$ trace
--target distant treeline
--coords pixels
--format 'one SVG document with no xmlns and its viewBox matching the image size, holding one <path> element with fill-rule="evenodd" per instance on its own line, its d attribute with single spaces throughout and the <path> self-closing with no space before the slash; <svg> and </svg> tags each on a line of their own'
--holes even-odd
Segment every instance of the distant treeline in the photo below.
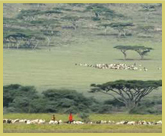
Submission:
<svg viewBox="0 0 165 136">
<path fill-rule="evenodd" d="M 102 38 L 106 36 L 114 36 L 111 38 L 127 38 L 135 36 L 143 40 L 148 39 L 152 40 L 158 38 L 154 38 L 153 33 L 161 35 L 162 28 L 159 24 L 154 22 L 156 20 L 161 22 L 162 7 L 162 3 L 142 4 L 119 4 L 109 3 L 103 4 L 99 3 L 67 4 L 68 3 L 62 4 L 51 4 L 52 6 L 50 8 L 50 4 L 34 4 L 29 3 L 19 4 L 10 4 L 6 3 L 4 6 L 3 29 L 3 48 L 26 49 L 36 49 L 56 47 L 58 46 L 67 45 L 74 43 L 82 42 L 79 38 L 85 42 L 85 39 L 90 37 L 101 36 Z M 131 12 L 132 10 L 137 14 L 129 14 L 121 12 L 126 9 Z M 142 20 L 134 21 L 134 17 L 139 15 Z M 11 12 L 15 14 L 15 16 L 11 16 Z M 155 19 L 155 14 L 157 16 Z M 155 23 L 153 26 L 153 22 Z"/>
<path fill-rule="evenodd" d="M 72 112 L 73 113 L 107 113 L 122 112 L 126 109 L 125 108 L 124 104 L 116 100 L 107 100 L 103 102 L 101 102 L 97 100 L 92 97 L 86 97 L 81 93 L 76 92 L 78 91 L 72 90 L 65 90 L 49 89 L 40 93 L 38 93 L 34 86 L 22 86 L 18 84 L 12 84 L 10 85 L 3 86 L 3 110 L 4 114 L 7 113 L 68 113 Z M 152 100 L 146 100 L 141 102 L 138 108 L 132 110 L 130 113 L 145 114 L 161 114 L 162 112 L 162 99 L 156 99 Z"/>
</svg>

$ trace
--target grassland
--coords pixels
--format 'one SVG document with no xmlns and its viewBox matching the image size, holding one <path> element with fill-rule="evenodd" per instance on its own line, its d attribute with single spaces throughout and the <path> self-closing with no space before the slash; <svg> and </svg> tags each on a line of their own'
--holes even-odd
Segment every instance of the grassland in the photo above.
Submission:
<svg viewBox="0 0 165 136">
<path fill-rule="evenodd" d="M 94 12 L 91 11 L 87 13 L 85 11 L 88 5 L 82 4 L 46 4 L 42 6 L 35 4 L 4 4 L 4 17 L 6 18 L 15 20 L 11 26 L 10 24 L 12 21 L 5 22 L 4 28 L 6 28 L 4 32 L 8 32 L 11 28 L 16 30 L 18 29 L 36 31 L 44 29 L 42 23 L 38 24 L 40 27 L 30 25 L 30 22 L 16 18 L 25 10 L 42 10 L 46 11 L 52 9 L 60 8 L 63 13 L 64 14 L 51 16 L 60 22 L 61 28 L 54 28 L 52 29 L 60 31 L 60 37 L 52 36 L 51 39 L 51 49 L 46 48 L 47 41 L 40 42 L 38 47 L 46 47 L 38 50 L 26 49 L 4 49 L 3 54 L 3 83 L 4 85 L 17 83 L 23 85 L 32 85 L 36 87 L 39 92 L 49 88 L 62 88 L 73 89 L 83 93 L 87 96 L 94 96 L 86 92 L 90 91 L 90 84 L 95 83 L 103 83 L 120 79 L 154 80 L 158 80 L 162 78 L 162 71 L 157 69 L 162 66 L 162 38 L 161 32 L 156 32 L 153 30 L 146 33 L 137 28 L 142 25 L 154 26 L 154 28 L 161 28 L 162 23 L 161 10 L 161 6 L 156 6 L 153 12 L 142 11 L 144 4 L 110 4 L 102 5 L 112 10 L 117 14 L 123 14 L 125 18 L 114 18 L 109 20 L 93 21 L 91 17 L 94 17 Z M 148 69 L 148 72 L 142 71 L 112 70 L 103 70 L 91 68 L 75 66 L 75 63 L 85 63 L 89 64 L 104 63 L 121 63 L 132 64 L 137 63 Z M 117 45 L 140 45 L 153 48 L 154 50 L 149 53 L 145 58 L 145 60 L 141 60 L 137 53 L 135 52 L 128 51 L 128 60 L 123 60 L 123 54 L 119 51 L 112 48 Z M 101 24 L 108 23 L 111 22 L 132 22 L 134 26 L 125 30 L 131 32 L 132 36 L 120 37 L 113 35 L 119 32 L 112 28 L 107 28 L 107 35 L 105 35 L 103 27 L 97 27 Z M 72 15 L 82 18 L 77 22 L 78 28 L 74 30 L 66 30 L 62 29 L 63 26 L 72 26 L 72 21 L 62 19 L 66 17 L 72 17 Z M 46 21 L 44 22 L 50 23 L 50 18 L 47 16 L 36 16 L 35 21 L 41 19 Z M 155 90 L 150 96 L 161 96 L 161 87 L 159 90 Z M 107 97 L 96 93 L 95 97 L 100 99 L 100 97 L 105 98 Z M 149 38 L 141 37 L 139 35 L 149 35 Z M 29 26 L 24 25 L 20 26 L 18 22 L 23 24 L 26 22 Z"/>
<path fill-rule="evenodd" d="M 152 79 L 154 80 L 158 80 L 162 78 L 162 71 L 157 69 L 162 66 L 161 51 L 162 53 L 161 46 L 157 43 L 153 43 L 147 42 L 143 43 L 152 47 L 155 49 L 146 57 L 147 60 L 138 60 L 139 56 L 134 52 L 129 52 L 128 57 L 134 60 L 122 60 L 123 57 L 121 53 L 112 47 L 117 44 L 124 43 L 123 39 L 120 43 L 115 40 L 108 41 L 99 39 L 97 41 L 84 44 L 78 46 L 74 44 L 70 47 L 52 48 L 51 51 L 47 50 L 18 50 L 4 49 L 3 68 L 3 81 L 4 85 L 10 84 L 17 83 L 24 85 L 33 85 L 37 87 L 38 91 L 42 92 L 44 89 L 53 88 L 61 88 L 74 89 L 85 94 L 89 95 L 88 91 L 90 90 L 90 84 L 95 83 L 103 83 L 108 81 L 112 81 L 120 79 L 127 79 L 148 80 Z M 120 70 L 98 69 L 86 67 L 75 66 L 75 63 L 85 63 L 89 64 L 104 63 L 125 63 L 129 65 L 136 62 L 138 66 L 140 64 L 148 69 L 148 71 L 138 71 Z M 161 96 L 161 87 L 159 90 L 155 90 L 152 94 Z"/>
<path fill-rule="evenodd" d="M 35 125 L 17 124 L 3 124 L 4 132 L 12 133 L 17 132 L 28 133 L 26 132 L 49 133 L 57 132 L 66 133 L 72 133 L 76 132 L 85 133 L 107 133 L 111 132 L 116 133 L 126 133 L 124 132 L 131 133 L 150 133 L 154 132 L 157 133 L 161 133 L 162 129 L 162 125 L 152 126 L 143 126 L 137 125 L 139 126 L 130 125 L 132 126 L 126 125 L 118 125 L 102 124 L 98 124 L 92 125 L 88 124 L 84 125 L 72 125 L 67 124 L 55 125 L 50 125 L 46 124 L 40 125 Z M 105 120 L 118 121 L 125 120 L 130 121 L 134 120 L 135 121 L 140 120 L 153 121 L 157 121 L 162 119 L 161 115 L 138 115 L 118 114 L 90 114 L 89 119 L 92 121 Z M 22 119 L 35 119 L 39 118 L 44 119 L 48 122 L 50 119 L 52 114 L 6 114 L 5 113 L 4 118 L 17 119 L 15 118 Z M 68 117 L 68 115 L 64 114 L 56 114 L 56 116 L 57 120 L 62 119 L 63 121 L 67 121 Z M 77 116 L 79 115 L 74 115 L 74 119 L 77 120 L 82 120 Z"/>
<path fill-rule="evenodd" d="M 161 133 L 162 131 L 162 126 L 136 126 L 112 125 L 28 125 L 24 124 L 24 125 L 17 124 L 15 125 L 5 124 L 4 127 L 3 132 L 6 133 Z"/>
</svg>

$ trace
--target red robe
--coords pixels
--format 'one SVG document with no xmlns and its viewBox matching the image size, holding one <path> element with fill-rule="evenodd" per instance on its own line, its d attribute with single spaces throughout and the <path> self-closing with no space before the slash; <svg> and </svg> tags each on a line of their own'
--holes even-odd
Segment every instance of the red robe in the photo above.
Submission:
<svg viewBox="0 0 165 136">
<path fill-rule="evenodd" d="M 71 113 L 69 116 L 69 121 L 72 122 L 73 118 Z"/>
</svg>

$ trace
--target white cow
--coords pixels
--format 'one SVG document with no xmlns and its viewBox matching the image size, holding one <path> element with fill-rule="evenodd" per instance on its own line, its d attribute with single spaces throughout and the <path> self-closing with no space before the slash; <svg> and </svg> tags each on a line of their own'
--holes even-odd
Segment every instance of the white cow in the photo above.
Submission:
<svg viewBox="0 0 165 136">
<path fill-rule="evenodd" d="M 19 123 L 26 123 L 27 121 L 27 119 L 23 119 L 19 120 Z"/>
<path fill-rule="evenodd" d="M 14 119 L 16 120 L 12 120 L 12 122 L 13 124 L 20 121 L 18 120 L 20 119 Z"/>
<path fill-rule="evenodd" d="M 45 124 L 45 120 L 40 119 L 38 122 L 38 124 Z"/>
<path fill-rule="evenodd" d="M 49 124 L 58 124 L 58 121 L 55 121 L 51 120 L 50 119 Z"/>
<path fill-rule="evenodd" d="M 80 121 L 73 121 L 72 124 L 84 124 L 84 122 Z"/>
<path fill-rule="evenodd" d="M 33 123 L 29 120 L 27 120 L 26 124 L 28 124 L 28 125 Z"/>
<path fill-rule="evenodd" d="M 161 125 L 162 125 L 162 121 L 161 120 L 157 122 L 156 123 L 156 124 Z"/>
<path fill-rule="evenodd" d="M 129 125 L 135 125 L 135 121 L 130 121 L 126 123 Z"/>
</svg>

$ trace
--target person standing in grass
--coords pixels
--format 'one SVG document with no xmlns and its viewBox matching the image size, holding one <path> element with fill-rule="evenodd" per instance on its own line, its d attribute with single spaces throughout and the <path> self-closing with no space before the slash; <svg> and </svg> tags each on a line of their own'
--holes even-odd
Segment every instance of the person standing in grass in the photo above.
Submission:
<svg viewBox="0 0 165 136">
<path fill-rule="evenodd" d="M 52 117 L 53 122 L 54 121 L 56 120 L 55 115 L 52 116 Z"/>
<path fill-rule="evenodd" d="M 69 115 L 69 121 L 70 123 L 73 122 L 73 117 L 71 112 Z"/>
</svg>

